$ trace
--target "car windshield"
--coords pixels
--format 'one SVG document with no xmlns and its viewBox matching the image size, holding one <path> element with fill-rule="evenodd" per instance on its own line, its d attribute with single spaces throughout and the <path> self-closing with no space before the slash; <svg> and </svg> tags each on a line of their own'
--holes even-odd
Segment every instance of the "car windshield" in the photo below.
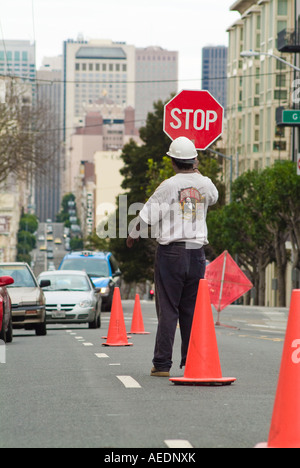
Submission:
<svg viewBox="0 0 300 468">
<path fill-rule="evenodd" d="M 6 287 L 9 288 L 28 287 L 37 287 L 35 280 L 32 275 L 28 268 L 24 265 L 0 265 L 0 276 L 10 276 L 14 279 L 14 283 Z"/>
<path fill-rule="evenodd" d="M 63 270 L 80 270 L 85 271 L 91 277 L 109 277 L 109 269 L 106 260 L 99 259 L 91 257 L 82 257 L 78 258 L 66 259 L 63 263 L 60 269 Z"/>
<path fill-rule="evenodd" d="M 88 291 L 92 289 L 86 277 L 78 275 L 71 275 L 65 274 L 67 275 L 44 275 L 39 278 L 39 280 L 50 280 L 51 285 L 42 289 L 45 291 Z"/>
</svg>

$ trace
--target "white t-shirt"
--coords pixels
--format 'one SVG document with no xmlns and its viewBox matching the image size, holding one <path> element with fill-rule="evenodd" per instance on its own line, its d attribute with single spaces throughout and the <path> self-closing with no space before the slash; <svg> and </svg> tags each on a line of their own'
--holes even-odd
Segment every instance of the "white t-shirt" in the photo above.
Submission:
<svg viewBox="0 0 300 468">
<path fill-rule="evenodd" d="M 218 199 L 218 192 L 215 186 L 209 178 L 195 172 L 193 173 L 180 173 L 164 181 L 156 190 L 144 206 L 139 215 L 142 221 L 151 226 L 151 237 L 156 239 L 159 244 L 163 245 L 167 245 L 173 242 L 187 242 L 196 244 L 202 246 L 208 244 L 206 218 L 208 206 L 215 204 Z"/>
</svg>

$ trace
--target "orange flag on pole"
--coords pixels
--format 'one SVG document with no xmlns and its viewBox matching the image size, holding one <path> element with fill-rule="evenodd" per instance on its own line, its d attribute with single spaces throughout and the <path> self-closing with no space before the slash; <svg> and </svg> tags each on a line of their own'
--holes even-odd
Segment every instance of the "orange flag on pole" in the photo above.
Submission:
<svg viewBox="0 0 300 468">
<path fill-rule="evenodd" d="M 252 289 L 253 285 L 236 263 L 228 252 L 229 251 L 225 251 L 207 266 L 205 278 L 208 282 L 211 300 L 211 302 L 215 307 L 218 313 L 218 318 L 217 325 L 219 325 L 219 315 L 221 311 L 251 289 Z"/>
</svg>

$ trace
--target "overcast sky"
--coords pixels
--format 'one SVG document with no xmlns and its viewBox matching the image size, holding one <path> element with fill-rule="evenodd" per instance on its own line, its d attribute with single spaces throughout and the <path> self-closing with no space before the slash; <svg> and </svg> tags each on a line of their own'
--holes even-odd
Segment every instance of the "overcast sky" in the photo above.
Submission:
<svg viewBox="0 0 300 468">
<path fill-rule="evenodd" d="M 228 45 L 228 35 L 226 30 L 240 15 L 236 12 L 228 10 L 235 0 L 1 0 L 0 19 L 0 40 L 7 39 L 15 39 L 36 40 L 36 56 L 38 69 L 44 56 L 53 56 L 62 54 L 62 42 L 68 38 L 76 39 L 80 33 L 86 39 L 110 39 L 114 41 L 122 41 L 140 48 L 154 45 L 179 52 L 179 79 L 178 90 L 185 89 L 199 89 L 201 76 L 201 49 L 207 45 Z"/>
</svg>

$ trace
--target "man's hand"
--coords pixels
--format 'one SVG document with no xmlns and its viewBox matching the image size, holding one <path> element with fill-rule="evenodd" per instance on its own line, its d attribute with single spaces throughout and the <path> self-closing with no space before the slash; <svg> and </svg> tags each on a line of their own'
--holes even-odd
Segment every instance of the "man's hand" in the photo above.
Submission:
<svg viewBox="0 0 300 468">
<path fill-rule="evenodd" d="M 193 171 L 197 173 L 201 174 L 198 168 L 199 166 L 199 161 L 197 158 L 193 166 Z"/>
<path fill-rule="evenodd" d="M 136 239 L 134 239 L 129 235 L 126 241 L 126 244 L 128 248 L 132 248 L 134 244 L 135 240 Z"/>
</svg>

